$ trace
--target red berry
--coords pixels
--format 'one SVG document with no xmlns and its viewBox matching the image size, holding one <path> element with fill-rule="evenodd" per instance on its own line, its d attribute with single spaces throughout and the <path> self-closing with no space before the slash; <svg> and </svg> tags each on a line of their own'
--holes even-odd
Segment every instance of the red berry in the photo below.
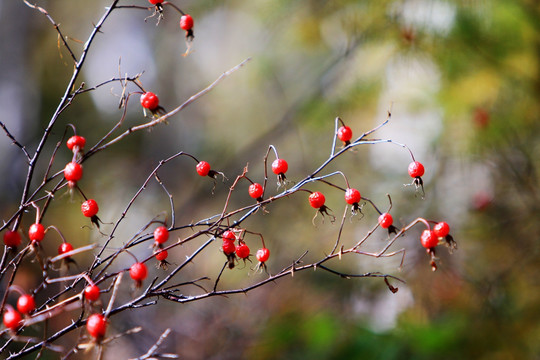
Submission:
<svg viewBox="0 0 540 360">
<path fill-rule="evenodd" d="M 105 335 L 106 331 L 107 322 L 106 321 L 102 314 L 97 314 L 97 313 L 89 316 L 86 325 L 88 333 L 93 337 L 97 339 L 101 338 Z"/>
<path fill-rule="evenodd" d="M 272 164 L 272 171 L 277 175 L 286 173 L 288 169 L 288 163 L 283 159 L 276 159 Z"/>
<path fill-rule="evenodd" d="M 209 173 L 211 168 L 209 163 L 205 161 L 202 161 L 197 164 L 196 169 L 197 173 L 201 176 L 207 176 Z"/>
<path fill-rule="evenodd" d="M 25 294 L 20 296 L 17 302 L 17 308 L 20 313 L 27 314 L 31 313 L 35 308 L 36 307 L 34 297 L 28 294 Z"/>
<path fill-rule="evenodd" d="M 421 245 L 428 249 L 434 248 L 438 243 L 438 239 L 437 237 L 432 230 L 427 230 L 426 228 L 421 235 Z"/>
<path fill-rule="evenodd" d="M 357 203 L 361 200 L 361 196 L 360 192 L 356 189 L 352 188 L 348 188 L 345 192 L 345 200 L 347 203 L 352 205 L 353 204 Z"/>
<path fill-rule="evenodd" d="M 84 290 L 84 295 L 86 299 L 93 302 L 94 301 L 98 300 L 100 296 L 100 290 L 98 286 L 96 285 L 88 285 Z"/>
<path fill-rule="evenodd" d="M 87 217 L 92 217 L 96 215 L 98 213 L 99 209 L 97 202 L 93 199 L 89 199 L 84 202 L 83 202 L 81 206 L 81 210 L 84 216 Z"/>
<path fill-rule="evenodd" d="M 21 324 L 22 318 L 21 314 L 15 310 L 11 309 L 12 310 L 7 310 L 4 314 L 3 318 L 3 322 L 6 327 L 12 330 L 17 330 Z"/>
<path fill-rule="evenodd" d="M 388 213 L 384 213 L 380 215 L 378 219 L 378 222 L 382 228 L 386 229 L 390 227 L 393 223 L 393 219 L 391 215 Z"/>
<path fill-rule="evenodd" d="M 266 262 L 269 258 L 270 254 L 270 251 L 266 248 L 262 248 L 257 251 L 256 256 L 257 260 L 262 263 Z"/>
<path fill-rule="evenodd" d="M 235 252 L 236 248 L 233 241 L 225 240 L 224 238 L 223 242 L 222 247 L 223 252 L 227 255 L 229 255 Z"/>
<path fill-rule="evenodd" d="M 341 126 L 338 130 L 337 135 L 340 140 L 344 142 L 349 142 L 352 137 L 352 131 L 350 127 L 346 126 Z"/>
<path fill-rule="evenodd" d="M 264 191 L 262 185 L 258 183 L 254 183 L 250 185 L 248 191 L 250 196 L 253 198 L 257 199 L 261 197 Z"/>
<path fill-rule="evenodd" d="M 434 226 L 433 231 L 434 233 L 438 238 L 445 237 L 449 234 L 450 230 L 450 229 L 449 225 L 445 222 L 439 222 Z"/>
<path fill-rule="evenodd" d="M 147 109 L 152 110 L 156 109 L 159 105 L 159 99 L 154 93 L 150 92 L 145 92 L 147 93 L 142 94 L 140 98 L 140 100 L 142 107 Z"/>
<path fill-rule="evenodd" d="M 223 240 L 226 241 L 226 240 L 230 241 L 234 241 L 236 240 L 236 236 L 233 231 L 229 230 L 226 230 L 222 235 Z"/>
<path fill-rule="evenodd" d="M 163 261 L 168 257 L 168 253 L 167 250 L 161 250 L 155 254 L 156 259 L 159 261 Z"/>
<path fill-rule="evenodd" d="M 324 205 L 325 201 L 325 198 L 323 194 L 319 192 L 313 192 L 309 197 L 309 201 L 310 205 L 314 208 L 320 208 Z"/>
<path fill-rule="evenodd" d="M 180 19 L 180 28 L 187 31 L 192 29 L 192 28 L 194 24 L 193 18 L 188 14 L 184 14 Z"/>
<path fill-rule="evenodd" d="M 131 267 L 129 271 L 131 278 L 138 282 L 142 281 L 147 277 L 148 273 L 146 265 L 143 263 L 136 263 L 131 266 Z"/>
<path fill-rule="evenodd" d="M 156 228 L 153 235 L 154 235 L 154 239 L 156 243 L 161 244 L 165 243 L 167 241 L 169 237 L 169 233 L 166 227 L 164 226 L 159 226 L 161 227 Z"/>
<path fill-rule="evenodd" d="M 159 4 L 160 4 L 164 1 L 162 0 L 149 0 L 150 3 L 154 5 Z"/>
<path fill-rule="evenodd" d="M 73 250 L 73 246 L 69 243 L 63 243 L 59 246 L 58 250 L 58 254 L 60 255 L 68 252 Z"/>
<path fill-rule="evenodd" d="M 424 174 L 424 166 L 419 162 L 417 161 L 413 161 L 415 162 L 411 162 L 408 167 L 408 172 L 410 176 L 414 178 L 423 176 Z"/>
<path fill-rule="evenodd" d="M 14 231 L 9 230 L 4 233 L 4 244 L 9 247 L 18 247 L 21 243 L 21 237 L 19 233 L 20 232 Z"/>
<path fill-rule="evenodd" d="M 235 249 L 236 254 L 239 258 L 244 259 L 248 257 L 250 253 L 250 250 L 248 246 L 244 243 L 240 244 L 241 245 L 236 246 L 236 251 Z"/>
<path fill-rule="evenodd" d="M 42 241 L 45 235 L 45 229 L 43 225 L 39 223 L 35 223 L 30 226 L 28 233 L 28 235 L 31 241 L 35 241 L 39 242 Z"/>
<path fill-rule="evenodd" d="M 64 176 L 67 181 L 76 182 L 80 180 L 82 178 L 83 172 L 82 166 L 80 164 L 73 162 L 69 162 L 65 167 L 64 172 Z"/>
<path fill-rule="evenodd" d="M 76 135 L 74 135 L 67 140 L 67 146 L 70 150 L 74 151 L 75 147 L 77 147 L 79 151 L 83 149 L 86 143 L 86 139 L 84 137 Z"/>
</svg>

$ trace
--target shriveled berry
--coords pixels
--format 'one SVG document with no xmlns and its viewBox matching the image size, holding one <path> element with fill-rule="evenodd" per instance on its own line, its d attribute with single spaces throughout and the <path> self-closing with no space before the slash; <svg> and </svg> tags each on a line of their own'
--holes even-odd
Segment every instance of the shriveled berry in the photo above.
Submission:
<svg viewBox="0 0 540 360">
<path fill-rule="evenodd" d="M 155 254 L 155 258 L 159 261 L 164 261 L 168 256 L 168 251 L 166 250 L 160 250 Z"/>
<path fill-rule="evenodd" d="M 73 246 L 69 243 L 63 243 L 59 246 L 58 250 L 58 254 L 60 255 L 68 252 L 73 250 Z"/>
<path fill-rule="evenodd" d="M 18 329 L 19 328 L 21 324 L 22 318 L 21 314 L 18 311 L 11 309 L 7 310 L 6 310 L 3 316 L 3 322 L 6 328 L 8 328 L 14 331 Z"/>
<path fill-rule="evenodd" d="M 244 259 L 248 257 L 250 253 L 250 249 L 249 248 L 245 243 L 242 243 L 237 246 L 235 251 L 237 256 L 242 259 Z"/>
<path fill-rule="evenodd" d="M 344 142 L 347 142 L 351 140 L 353 134 L 351 128 L 347 126 L 341 126 L 338 130 L 337 135 L 340 140 Z"/>
<path fill-rule="evenodd" d="M 30 226 L 28 233 L 28 235 L 31 241 L 35 241 L 40 242 L 42 241 L 45 235 L 45 229 L 43 225 L 39 223 L 35 223 Z"/>
<path fill-rule="evenodd" d="M 168 240 L 169 236 L 169 232 L 167 228 L 165 226 L 161 226 L 157 228 L 156 228 L 153 233 L 155 242 L 159 244 L 163 244 L 164 243 Z"/>
<path fill-rule="evenodd" d="M 18 299 L 17 304 L 17 308 L 20 313 L 25 314 L 29 314 L 36 308 L 35 301 L 33 296 L 28 294 L 22 294 Z"/>
<path fill-rule="evenodd" d="M 389 228 L 393 223 L 393 219 L 391 215 L 390 214 L 385 212 L 386 213 L 381 214 L 378 219 L 378 222 L 381 227 L 385 229 Z"/>
<path fill-rule="evenodd" d="M 86 327 L 89 334 L 94 338 L 99 339 L 104 336 L 106 332 L 107 322 L 103 315 L 95 313 L 89 316 L 87 322 Z"/>
<path fill-rule="evenodd" d="M 64 172 L 64 176 L 67 181 L 75 182 L 79 181 L 82 177 L 83 173 L 83 170 L 81 165 L 75 162 L 69 162 L 65 167 Z"/>
<path fill-rule="evenodd" d="M 272 164 L 272 169 L 273 173 L 277 175 L 286 173 L 288 169 L 288 162 L 283 159 L 276 159 Z"/>
<path fill-rule="evenodd" d="M 346 203 L 351 204 L 356 204 L 361 200 L 361 196 L 360 192 L 356 189 L 352 188 L 348 188 L 345 192 L 345 199 Z"/>
<path fill-rule="evenodd" d="M 9 230 L 4 233 L 3 241 L 4 239 L 4 244 L 9 247 L 18 247 L 21 243 L 21 237 L 18 231 L 13 231 Z"/>
<path fill-rule="evenodd" d="M 136 262 L 138 263 L 133 264 L 130 269 L 129 271 L 131 278 L 138 282 L 142 281 L 147 278 L 148 273 L 146 265 L 143 263 Z"/>
<path fill-rule="evenodd" d="M 223 252 L 227 255 L 229 255 L 235 252 L 236 248 L 233 241 L 225 240 L 224 238 L 223 242 L 222 247 Z"/>
<path fill-rule="evenodd" d="M 68 139 L 66 144 L 69 149 L 75 152 L 75 148 L 78 148 L 79 151 L 83 149 L 86 143 L 86 139 L 82 136 L 74 135 Z"/>
<path fill-rule="evenodd" d="M 196 169 L 197 172 L 200 176 L 204 176 L 203 177 L 208 175 L 211 169 L 211 167 L 209 163 L 205 161 L 202 161 L 197 164 Z"/>
<path fill-rule="evenodd" d="M 159 99 L 156 94 L 155 94 L 151 92 L 147 92 L 143 94 L 142 94 L 140 98 L 140 100 L 142 107 L 151 110 L 151 111 L 156 109 L 159 105 Z"/>
<path fill-rule="evenodd" d="M 438 239 L 437 237 L 432 230 L 425 229 L 422 234 L 420 239 L 422 246 L 428 249 L 434 248 L 438 243 Z"/>
<path fill-rule="evenodd" d="M 433 231 L 436 237 L 437 236 L 439 238 L 443 238 L 447 236 L 449 234 L 450 230 L 448 223 L 444 222 L 439 222 L 434 226 Z"/>
<path fill-rule="evenodd" d="M 269 258 L 270 254 L 270 251 L 266 248 L 262 248 L 257 251 L 256 256 L 257 260 L 262 263 L 266 262 Z"/>
<path fill-rule="evenodd" d="M 98 286 L 96 285 L 88 285 L 84 290 L 84 297 L 88 300 L 92 302 L 93 302 L 99 299 L 100 295 L 100 290 Z"/>
<path fill-rule="evenodd" d="M 84 216 L 87 217 L 92 217 L 96 215 L 98 213 L 99 209 L 97 202 L 93 199 L 89 199 L 84 202 L 83 202 L 81 206 L 81 210 Z"/>
<path fill-rule="evenodd" d="M 408 172 L 410 176 L 414 178 L 423 176 L 425 171 L 424 168 L 423 164 L 417 161 L 413 161 L 415 162 L 411 162 L 408 167 Z"/>
<path fill-rule="evenodd" d="M 179 24 L 180 24 L 180 28 L 187 31 L 192 29 L 194 24 L 194 21 L 192 17 L 188 14 L 183 14 L 185 15 L 181 16 Z"/>
<path fill-rule="evenodd" d="M 262 185 L 258 183 L 254 183 L 250 185 L 248 191 L 250 196 L 253 198 L 257 199 L 261 197 L 264 191 Z"/>
<path fill-rule="evenodd" d="M 309 202 L 312 207 L 318 209 L 322 207 L 324 205 L 325 201 L 325 196 L 321 193 L 317 191 L 315 192 L 313 192 L 309 197 Z"/>
</svg>

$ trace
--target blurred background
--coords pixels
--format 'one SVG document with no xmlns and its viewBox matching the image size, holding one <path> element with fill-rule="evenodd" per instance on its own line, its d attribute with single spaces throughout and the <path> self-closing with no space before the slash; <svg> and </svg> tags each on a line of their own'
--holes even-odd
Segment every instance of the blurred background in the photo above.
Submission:
<svg viewBox="0 0 540 360">
<path fill-rule="evenodd" d="M 415 194 L 406 171 L 411 156 L 401 148 L 390 144 L 359 147 L 339 158 L 327 171 L 341 169 L 354 187 L 384 210 L 388 208 L 387 192 L 392 196 L 394 222 L 403 226 L 419 216 L 448 222 L 459 249 L 451 256 L 441 248 L 439 270 L 433 273 L 418 240 L 421 229 L 414 229 L 396 245 L 407 250 L 403 268 L 398 269 L 401 258 L 377 259 L 357 256 L 330 265 L 349 274 L 380 270 L 405 280 L 393 295 L 380 279 L 343 279 L 321 271 L 301 273 L 245 294 L 180 305 L 161 301 L 160 305 L 113 316 L 110 335 L 142 324 L 142 333 L 122 337 L 107 345 L 105 357 L 127 358 L 143 355 L 167 327 L 173 329 L 162 350 L 180 354 L 183 359 L 540 359 L 540 224 L 539 220 L 540 6 L 535 0 L 449 1 L 438 0 L 352 1 L 241 1 L 172 1 L 195 18 L 194 39 L 188 56 L 184 33 L 178 26 L 179 14 L 167 5 L 159 25 L 149 10 L 123 9 L 115 11 L 92 46 L 81 80 L 89 87 L 119 75 L 143 73 L 140 80 L 146 90 L 156 92 L 164 109 L 171 110 L 247 57 L 251 61 L 164 125 L 129 137 L 87 161 L 81 189 L 100 203 L 100 218 L 107 224 L 115 221 L 158 161 L 182 150 L 207 161 L 230 178 L 212 194 L 212 181 L 196 176 L 193 161 L 183 156 L 160 170 L 159 175 L 174 196 L 177 226 L 221 212 L 231 182 L 247 163 L 251 180 L 263 182 L 263 157 L 271 143 L 289 163 L 289 179 L 298 180 L 315 170 L 329 155 L 337 115 L 358 135 L 382 123 L 391 108 L 391 121 L 372 136 L 406 143 L 426 168 L 424 200 Z M 74 67 L 47 18 L 18 0 L 0 2 L 0 119 L 26 149 L 33 152 L 60 99 Z M 312 226 L 313 211 L 301 193 L 252 216 L 243 226 L 262 234 L 272 253 L 268 271 L 277 272 L 309 249 L 306 261 L 314 261 L 332 250 L 339 226 L 328 221 Z M 40 164 L 41 171 L 47 166 L 53 148 L 71 122 L 92 146 L 120 120 L 119 85 L 109 84 L 77 98 L 59 119 Z M 82 52 L 83 44 L 110 1 L 37 1 L 55 19 L 76 54 Z M 23 153 L 2 133 L 0 145 L 0 216 L 7 220 L 17 209 L 27 166 Z M 59 193 L 42 222 L 57 225 L 74 246 L 105 240 L 80 214 L 80 198 Z M 168 197 L 155 181 L 138 198 L 116 235 L 114 246 L 118 247 L 159 212 L 170 212 Z M 217 243 L 182 274 L 180 282 L 205 275 L 216 277 L 225 259 Z M 367 205 L 361 215 L 346 221 L 341 241 L 350 247 L 376 223 L 377 214 Z M 223 274 L 221 288 L 243 287 L 265 277 L 250 270 L 249 262 Z M 339 219 L 343 213 L 343 194 L 318 183 L 307 188 L 326 192 L 328 205 Z M 30 291 L 40 283 L 36 264 L 27 263 L 14 282 Z M 123 129 L 144 122 L 137 94 L 131 98 Z M 368 241 L 366 251 L 379 249 L 389 235 L 379 228 Z M 181 263 L 197 243 L 171 250 L 170 262 Z M 71 156 L 63 146 L 56 156 L 53 171 L 60 171 Z M 243 206 L 253 200 L 240 190 L 234 194 L 230 208 Z M 55 254 L 60 240 L 50 235 L 44 250 Z M 71 319 L 52 319 L 49 331 L 63 328 Z M 245 238 L 253 253 L 259 245 L 258 237 Z M 119 257 L 118 270 L 129 266 L 133 258 Z M 76 260 L 82 269 L 92 260 L 82 254 Z M 76 341 L 76 334 L 57 343 L 68 347 Z M 135 255 L 148 256 L 149 249 L 142 245 Z M 23 219 L 23 229 L 33 221 L 33 214 Z M 177 231 L 171 238 L 186 236 L 191 231 Z M 149 5 L 144 0 L 120 4 Z M 275 193 L 273 178 L 269 183 L 269 193 Z M 38 296 L 38 303 L 47 299 L 45 291 Z M 198 293 L 199 289 L 186 287 L 186 293 Z M 152 269 L 152 275 L 164 274 L 161 269 Z M 128 283 L 123 296 L 132 296 Z M 42 359 L 58 356 L 45 352 Z"/>
</svg>

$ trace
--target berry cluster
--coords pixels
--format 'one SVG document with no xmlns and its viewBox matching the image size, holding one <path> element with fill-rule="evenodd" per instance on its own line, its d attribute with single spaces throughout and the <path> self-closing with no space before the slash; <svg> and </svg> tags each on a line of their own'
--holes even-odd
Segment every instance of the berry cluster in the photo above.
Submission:
<svg viewBox="0 0 540 360">
<path fill-rule="evenodd" d="M 17 355 L 21 357 L 31 352 L 46 348 L 56 337 L 85 326 L 91 346 L 106 346 L 107 326 L 118 313 L 143 306 L 149 306 L 164 300 L 180 303 L 216 296 L 225 296 L 252 290 L 298 271 L 321 269 L 344 278 L 348 275 L 330 267 L 332 262 L 345 256 L 392 256 L 402 252 L 387 250 L 419 222 L 426 226 L 420 237 L 419 249 L 425 248 L 430 257 L 432 270 L 437 268 L 435 250 L 441 245 L 456 248 L 448 224 L 419 218 L 397 227 L 390 212 L 393 205 L 381 212 L 377 197 L 370 199 L 367 188 L 359 191 L 341 170 L 325 173 L 328 164 L 338 162 L 338 157 L 354 156 L 354 152 L 346 152 L 361 144 L 387 143 L 400 145 L 409 151 L 412 159 L 407 171 L 414 185 L 423 192 L 424 165 L 415 160 L 410 149 L 389 139 L 365 139 L 366 135 L 376 131 L 378 126 L 353 140 L 353 129 L 338 117 L 333 131 L 328 130 L 328 140 L 333 139 L 329 158 L 306 174 L 300 174 L 298 167 L 290 167 L 286 159 L 295 159 L 290 153 L 281 158 L 272 144 L 260 163 L 265 169 L 256 175 L 261 182 L 254 182 L 248 176 L 248 166 L 226 190 L 220 187 L 217 191 L 228 191 L 219 213 L 179 225 L 176 214 L 175 197 L 160 176 L 160 170 L 179 157 L 195 162 L 189 174 L 193 181 L 213 180 L 212 196 L 216 187 L 218 175 L 228 180 L 223 173 L 212 168 L 209 162 L 200 160 L 183 150 L 160 161 L 127 204 L 117 221 L 109 226 L 98 218 L 99 209 L 98 202 L 83 193 L 83 164 L 95 154 L 122 140 L 138 129 L 146 129 L 164 123 L 175 112 L 167 113 L 154 92 L 146 91 L 137 77 L 109 80 L 124 85 L 121 105 L 126 111 L 130 95 L 140 94 L 140 105 L 145 113 L 151 114 L 142 125 L 128 128 L 120 135 L 111 140 L 112 134 L 123 125 L 124 117 L 100 140 L 85 152 L 87 139 L 77 134 L 75 126 L 70 125 L 75 134 L 66 140 L 70 161 L 57 164 L 56 151 L 49 157 L 49 168 L 64 168 L 51 177 L 48 168 L 41 178 L 45 180 L 34 189 L 34 164 L 29 165 L 29 176 L 20 206 L 2 227 L 5 251 L 0 270 L 0 281 L 7 273 L 11 276 L 7 287 L 10 292 L 21 266 L 28 262 L 38 263 L 40 284 L 27 293 L 21 291 L 15 306 L 6 296 L 0 311 L 10 341 L 18 341 L 20 332 L 32 337 L 35 330 L 26 328 L 42 326 L 46 336 L 31 339 Z M 279 247 L 270 238 L 266 244 L 262 234 L 253 231 L 253 224 L 245 220 L 256 214 L 272 213 L 281 204 L 289 204 L 295 196 L 305 211 L 315 211 L 315 217 L 329 217 L 336 227 L 334 213 L 328 205 L 335 209 L 344 208 L 344 215 L 335 238 L 316 260 L 292 255 L 286 266 L 271 274 L 279 262 L 271 263 L 269 246 L 277 255 Z M 150 182 L 155 180 L 168 196 L 170 208 L 147 221 L 130 237 L 119 236 L 118 230 Z M 80 203 L 81 219 L 94 226 L 85 226 L 80 231 L 92 231 L 103 240 L 78 247 L 67 241 L 60 229 L 71 217 L 55 219 L 45 212 L 56 205 L 62 191 L 67 192 L 72 202 Z M 255 275 L 247 278 L 252 284 L 238 289 L 225 287 L 230 285 L 219 280 L 239 264 L 246 265 L 253 255 L 248 244 L 257 250 L 254 255 L 257 262 L 253 268 Z M 178 23 L 190 42 L 193 38 L 194 19 L 170 2 L 150 0 L 151 7 L 143 7 L 161 16 L 165 6 L 171 6 L 182 14 Z M 205 273 L 195 280 L 178 283 L 173 280 L 188 264 L 198 264 L 205 261 L 204 269 L 216 269 L 217 277 Z M 355 226 L 348 218 L 360 221 L 373 221 L 372 229 L 358 243 L 342 235 L 345 226 Z M 64 329 L 51 334 L 43 323 L 54 317 L 77 312 L 75 316 Z M 388 231 L 388 240 L 375 252 L 367 251 L 364 242 L 369 238 L 379 236 L 378 226 Z M 226 261 L 214 264 L 208 249 L 215 249 L 215 239 L 221 239 L 221 249 Z M 184 243 L 196 244 L 185 259 L 172 256 Z M 130 277 L 131 296 L 116 296 L 128 272 Z M 73 98 L 85 92 L 72 92 L 70 86 L 58 109 L 69 106 Z M 392 293 L 398 290 L 387 282 L 394 276 L 372 272 L 358 277 L 382 277 Z M 81 253 L 91 254 L 87 267 L 82 269 L 75 261 Z M 53 245 L 54 255 L 45 244 L 55 239 L 49 233 L 58 234 L 61 241 Z M 51 283 L 62 283 L 62 290 L 50 295 Z M 82 349 L 84 335 L 72 348 L 74 353 Z M 208 290 L 201 282 L 213 280 L 213 290 Z M 56 133 L 45 131 L 43 141 L 49 140 Z M 325 246 L 330 242 L 322 240 L 312 246 Z M 199 291 L 191 293 L 184 285 L 190 285 Z M 272 182 L 277 180 L 277 188 L 268 185 L 269 177 Z M 82 61 L 75 66 L 76 75 L 80 72 Z M 158 265 L 157 271 L 147 268 L 153 263 Z M 61 114 L 60 110 L 53 117 L 53 124 Z M 153 279 L 141 287 L 150 274 Z M 335 148 L 338 140 L 342 143 L 341 149 Z M 126 84 L 138 88 L 132 92 Z M 27 219 L 35 211 L 36 218 Z M 165 213 L 168 219 L 158 220 Z M 170 242 L 171 234 L 177 239 Z M 239 265 L 236 272 L 245 268 Z M 91 37 L 84 54 L 92 41 Z"/>
</svg>

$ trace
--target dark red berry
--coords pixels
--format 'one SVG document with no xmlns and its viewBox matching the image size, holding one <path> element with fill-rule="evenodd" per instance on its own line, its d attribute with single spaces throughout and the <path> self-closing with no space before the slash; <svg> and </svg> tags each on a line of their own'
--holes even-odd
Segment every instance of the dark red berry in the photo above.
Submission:
<svg viewBox="0 0 540 360">
<path fill-rule="evenodd" d="M 69 162 L 65 167 L 64 172 L 64 176 L 66 180 L 71 182 L 75 182 L 79 181 L 82 177 L 83 173 L 83 170 L 81 165 L 75 162 Z"/>
<path fill-rule="evenodd" d="M 30 226 L 28 233 L 28 235 L 31 241 L 35 241 L 40 242 L 42 241 L 45 235 L 45 229 L 43 225 L 39 223 L 35 223 Z"/>
<path fill-rule="evenodd" d="M 8 328 L 14 331 L 18 329 L 19 328 L 21 324 L 22 318 L 21 314 L 15 310 L 11 309 L 5 311 L 3 318 L 3 322 L 6 328 Z"/>
<path fill-rule="evenodd" d="M 250 185 L 248 191 L 250 196 L 253 198 L 257 199 L 261 197 L 264 191 L 262 185 L 258 183 L 254 183 Z"/>
<path fill-rule="evenodd" d="M 168 239 L 169 237 L 169 233 L 168 229 L 164 226 L 160 226 L 154 230 L 154 239 L 156 243 L 161 244 L 165 243 Z"/>
<path fill-rule="evenodd" d="M 245 243 L 242 243 L 237 246 L 235 251 L 237 256 L 242 259 L 244 259 L 248 257 L 250 253 L 250 249 L 249 248 Z"/>
<path fill-rule="evenodd" d="M 236 248 L 233 241 L 225 240 L 224 238 L 223 242 L 222 247 L 223 252 L 227 255 L 229 255 L 235 252 Z"/>
<path fill-rule="evenodd" d="M 58 250 L 58 254 L 60 255 L 68 252 L 73 250 L 73 246 L 69 243 L 63 243 L 59 246 Z"/>
<path fill-rule="evenodd" d="M 434 248 L 438 243 L 438 239 L 437 237 L 432 230 L 425 229 L 422 234 L 420 239 L 422 246 L 428 249 Z"/>
<path fill-rule="evenodd" d="M 276 159 L 272 164 L 272 171 L 277 175 L 286 173 L 288 169 L 288 163 L 283 159 Z"/>
<path fill-rule="evenodd" d="M 207 176 L 209 173 L 211 169 L 211 168 L 209 163 L 205 161 L 202 161 L 197 164 L 196 169 L 197 173 L 201 176 Z"/>
<path fill-rule="evenodd" d="M 147 277 L 148 273 L 146 265 L 143 263 L 136 263 L 131 266 L 131 267 L 129 271 L 131 278 L 138 282 L 142 281 Z"/>
<path fill-rule="evenodd" d="M 20 232 L 14 231 L 9 230 L 4 233 L 4 244 L 9 247 L 18 247 L 21 243 L 21 237 L 19 233 Z"/>
<path fill-rule="evenodd" d="M 361 196 L 360 192 L 356 189 L 352 188 L 348 188 L 345 192 L 345 201 L 349 204 L 356 204 L 361 200 Z"/>
<path fill-rule="evenodd" d="M 67 146 L 70 150 L 75 151 L 75 148 L 78 148 L 78 151 L 81 151 L 84 147 L 86 143 L 86 139 L 82 136 L 74 135 L 68 139 L 66 144 Z"/>
<path fill-rule="evenodd" d="M 309 202 L 312 207 L 317 209 L 321 208 L 324 204 L 325 202 L 325 198 L 323 194 L 319 192 L 313 192 L 309 197 Z"/>
<path fill-rule="evenodd" d="M 180 28 L 187 31 L 192 29 L 194 24 L 194 21 L 192 17 L 188 14 L 183 14 L 185 15 L 181 16 L 179 24 L 180 24 Z"/>
<path fill-rule="evenodd" d="M 100 295 L 100 290 L 98 286 L 96 285 L 88 285 L 84 290 L 84 295 L 86 299 L 92 302 L 93 302 L 99 299 Z"/>
<path fill-rule="evenodd" d="M 101 338 L 105 335 L 106 331 L 107 323 L 103 315 L 95 313 L 89 316 L 87 322 L 86 327 L 89 334 L 93 337 L 97 339 Z"/>
<path fill-rule="evenodd" d="M 450 230 L 450 229 L 449 225 L 445 222 L 439 222 L 434 226 L 433 231 L 436 237 L 437 236 L 439 238 L 443 238 L 447 236 L 449 234 Z"/>
<path fill-rule="evenodd" d="M 84 202 L 83 202 L 81 206 L 81 210 L 84 216 L 87 217 L 92 217 L 96 215 L 98 213 L 99 209 L 97 202 L 93 199 L 89 199 Z"/>
<path fill-rule="evenodd" d="M 424 174 L 424 166 L 419 162 L 417 161 L 413 161 L 415 162 L 411 162 L 408 167 L 408 172 L 410 176 L 414 178 L 423 176 Z"/>
<path fill-rule="evenodd" d="M 30 314 L 36 307 L 34 297 L 28 294 L 24 294 L 19 297 L 17 303 L 17 308 L 20 313 L 25 314 Z"/>
<path fill-rule="evenodd" d="M 266 262 L 269 258 L 270 254 L 270 251 L 266 248 L 262 248 L 257 251 L 256 256 L 257 260 L 262 263 Z"/>
<path fill-rule="evenodd" d="M 386 229 L 390 227 L 393 223 L 393 219 L 391 215 L 388 213 L 384 213 L 380 215 L 378 219 L 378 222 L 382 228 Z"/>
<path fill-rule="evenodd" d="M 142 94 L 140 98 L 140 100 L 142 107 L 151 110 L 151 111 L 156 109 L 159 105 L 159 99 L 154 93 L 150 92 L 145 92 L 147 93 Z"/>
<path fill-rule="evenodd" d="M 156 259 L 159 261 L 163 261 L 168 257 L 168 253 L 167 250 L 159 250 L 155 255 Z"/>
<path fill-rule="evenodd" d="M 348 142 L 351 140 L 352 136 L 352 131 L 350 127 L 346 126 L 341 126 L 338 130 L 337 135 L 340 140 L 344 142 Z"/>
</svg>

